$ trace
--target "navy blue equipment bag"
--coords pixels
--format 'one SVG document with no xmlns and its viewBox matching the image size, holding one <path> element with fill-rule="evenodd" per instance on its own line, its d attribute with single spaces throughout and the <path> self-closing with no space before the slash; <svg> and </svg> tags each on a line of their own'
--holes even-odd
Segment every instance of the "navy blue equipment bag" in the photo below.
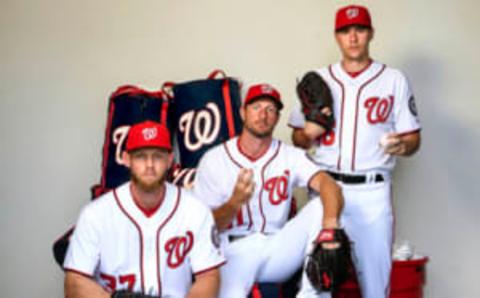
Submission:
<svg viewBox="0 0 480 298">
<path fill-rule="evenodd" d="M 174 182 L 189 187 L 194 180 L 194 170 L 203 154 L 210 148 L 227 140 L 239 134 L 242 128 L 242 123 L 239 110 L 241 105 L 240 90 L 240 85 L 237 80 L 227 77 L 223 71 L 215 70 L 205 79 L 174 84 L 168 83 L 173 95 L 169 112 L 169 118 L 171 126 L 175 131 L 175 140 L 179 155 L 177 158 L 180 168 L 174 172 Z"/>
<path fill-rule="evenodd" d="M 125 144 L 129 129 L 134 124 L 149 120 L 167 124 L 168 98 L 163 91 L 149 91 L 130 85 L 120 86 L 110 97 L 108 112 L 108 118 L 106 126 L 103 150 L 102 154 L 103 156 L 101 178 L 100 184 L 92 186 L 92 198 L 96 198 L 101 194 L 106 192 L 126 182 L 130 179 L 129 171 L 124 165 L 121 157 Z"/>
</svg>

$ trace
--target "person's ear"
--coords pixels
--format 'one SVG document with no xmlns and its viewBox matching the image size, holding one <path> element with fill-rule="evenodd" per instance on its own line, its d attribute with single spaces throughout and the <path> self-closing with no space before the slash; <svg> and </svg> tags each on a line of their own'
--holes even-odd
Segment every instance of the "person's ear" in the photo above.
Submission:
<svg viewBox="0 0 480 298">
<path fill-rule="evenodd" d="M 169 170 L 172 166 L 174 162 L 174 156 L 173 151 L 169 153 L 168 160 L 168 168 Z"/>
<path fill-rule="evenodd" d="M 375 32 L 373 28 L 371 28 L 370 31 L 370 36 L 369 41 L 373 40 L 375 33 L 374 35 Z"/>
<path fill-rule="evenodd" d="M 245 120 L 245 109 L 246 109 L 245 105 L 242 105 L 240 108 L 240 115 L 243 123 Z"/>
</svg>

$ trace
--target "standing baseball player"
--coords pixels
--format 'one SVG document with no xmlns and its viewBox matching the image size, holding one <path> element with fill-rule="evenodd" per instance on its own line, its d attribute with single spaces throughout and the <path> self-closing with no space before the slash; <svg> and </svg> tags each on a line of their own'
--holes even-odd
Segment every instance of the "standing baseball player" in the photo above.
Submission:
<svg viewBox="0 0 480 298">
<path fill-rule="evenodd" d="M 218 235 L 211 212 L 205 205 L 177 187 L 165 182 L 166 172 L 171 165 L 173 157 L 169 133 L 166 127 L 151 121 L 147 121 L 133 126 L 130 130 L 126 145 L 126 150 L 123 154 L 124 160 L 131 173 L 130 181 L 90 203 L 82 210 L 69 246 L 64 265 L 66 273 L 65 282 L 65 296 L 70 298 L 83 297 L 95 298 L 106 297 L 142 298 L 151 297 L 216 297 L 219 286 L 219 272 L 218 267 L 224 264 L 225 260 L 219 249 Z M 196 277 L 192 286 L 192 275 Z"/>
<path fill-rule="evenodd" d="M 392 262 L 391 257 L 393 233 L 393 219 L 391 185 L 391 174 L 395 164 L 395 156 L 408 156 L 416 152 L 420 145 L 420 125 L 417 115 L 414 96 L 407 80 L 401 72 L 371 59 L 369 53 L 369 46 L 374 34 L 369 12 L 366 7 L 351 5 L 337 10 L 335 25 L 335 38 L 342 54 L 342 60 L 338 63 L 315 71 L 328 85 L 334 100 L 333 111 L 335 121 L 331 127 L 326 126 L 327 132 L 320 137 L 322 130 L 306 129 L 312 126 L 312 122 L 298 109 L 292 111 L 288 124 L 294 128 L 292 138 L 295 145 L 309 149 L 313 144 L 316 148 L 313 158 L 319 164 L 341 185 L 345 199 L 345 205 L 341 221 L 353 244 L 355 266 L 363 297 L 368 298 L 388 297 L 390 276 Z"/>
<path fill-rule="evenodd" d="M 266 83 L 250 87 L 240 113 L 245 125 L 240 135 L 207 151 L 200 161 L 193 190 L 196 196 L 212 208 L 215 220 L 219 229 L 227 263 L 221 269 L 222 283 L 219 298 L 245 298 L 255 282 L 282 282 L 295 273 L 303 265 L 306 255 L 310 252 L 320 230 L 327 231 L 338 228 L 338 219 L 343 203 L 340 188 L 330 176 L 319 169 L 307 156 L 305 151 L 286 144 L 271 137 L 278 120 L 283 106 L 279 92 Z M 302 187 L 306 186 L 319 193 L 320 197 L 314 198 L 292 219 L 288 221 L 292 197 L 292 189 L 297 186 Z M 321 293 L 313 289 L 304 272 L 299 297 L 320 297 Z M 321 297 L 330 297 L 330 293 L 323 293 Z"/>
</svg>

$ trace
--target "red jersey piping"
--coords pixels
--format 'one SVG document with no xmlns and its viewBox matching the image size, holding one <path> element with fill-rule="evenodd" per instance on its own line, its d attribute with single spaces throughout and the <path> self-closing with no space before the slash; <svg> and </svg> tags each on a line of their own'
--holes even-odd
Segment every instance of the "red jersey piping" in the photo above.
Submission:
<svg viewBox="0 0 480 298">
<path fill-rule="evenodd" d="M 386 64 L 383 64 L 381 69 L 373 76 L 368 80 L 360 86 L 357 93 L 355 107 L 355 118 L 354 133 L 352 145 L 353 146 L 352 150 L 351 171 L 355 171 L 356 146 L 357 129 L 358 121 L 358 112 L 359 108 L 358 108 L 360 96 L 363 89 L 369 84 L 379 77 L 383 72 L 386 68 Z"/>
<path fill-rule="evenodd" d="M 135 220 L 126 210 L 121 203 L 117 194 L 116 188 L 115 190 L 114 188 L 113 193 L 116 202 L 120 209 L 131 222 L 133 223 L 137 230 L 140 236 L 140 256 L 139 260 L 140 264 L 140 272 L 141 284 L 142 292 L 145 292 L 144 278 L 143 259 L 143 234 L 140 226 Z"/>
</svg>

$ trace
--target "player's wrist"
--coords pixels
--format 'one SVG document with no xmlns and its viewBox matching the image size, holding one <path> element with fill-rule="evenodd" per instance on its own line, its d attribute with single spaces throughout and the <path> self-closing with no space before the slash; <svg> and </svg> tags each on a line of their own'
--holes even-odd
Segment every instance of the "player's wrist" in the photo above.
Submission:
<svg viewBox="0 0 480 298">
<path fill-rule="evenodd" d="M 231 212 L 236 214 L 236 213 L 241 207 L 243 203 L 242 204 L 242 200 L 240 197 L 233 195 L 227 202 L 225 205 L 226 208 Z"/>
<path fill-rule="evenodd" d="M 322 222 L 322 228 L 325 229 L 336 229 L 340 227 L 339 220 L 335 217 L 327 217 L 329 218 L 324 218 Z"/>
</svg>

